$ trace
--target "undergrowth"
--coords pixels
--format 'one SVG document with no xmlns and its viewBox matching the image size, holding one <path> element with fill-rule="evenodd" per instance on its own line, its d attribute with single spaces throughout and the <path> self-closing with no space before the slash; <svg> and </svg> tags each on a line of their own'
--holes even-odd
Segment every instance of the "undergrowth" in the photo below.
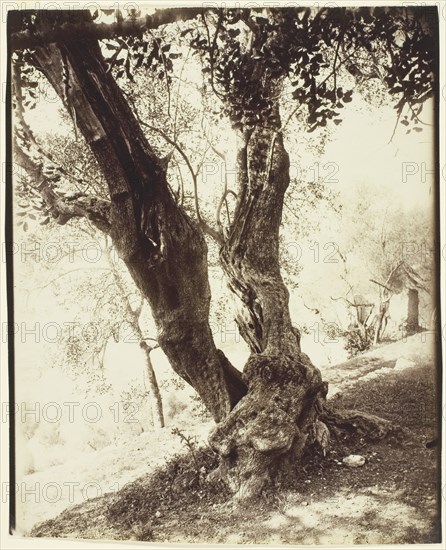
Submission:
<svg viewBox="0 0 446 550">
<path fill-rule="evenodd" d="M 151 535 L 150 522 L 169 514 L 178 507 L 184 510 L 202 501 L 208 505 L 226 502 L 230 495 L 222 484 L 207 481 L 207 475 L 218 466 L 218 457 L 209 447 L 191 450 L 186 454 L 179 454 L 175 456 L 167 463 L 165 467 L 157 470 L 147 478 L 141 478 L 125 486 L 112 500 L 108 505 L 106 513 L 107 519 L 115 525 L 130 530 L 144 526 L 143 531 L 137 538 L 141 540 L 148 540 L 147 535 Z"/>
</svg>

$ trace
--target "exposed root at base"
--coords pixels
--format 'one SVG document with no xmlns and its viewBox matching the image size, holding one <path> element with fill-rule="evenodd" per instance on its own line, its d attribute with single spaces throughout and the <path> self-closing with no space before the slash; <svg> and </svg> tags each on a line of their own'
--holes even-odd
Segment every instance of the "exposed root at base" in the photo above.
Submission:
<svg viewBox="0 0 446 550">
<path fill-rule="evenodd" d="M 357 433 L 373 441 L 389 437 L 399 438 L 403 435 L 403 431 L 401 427 L 389 421 L 375 415 L 352 409 L 348 410 L 334 410 L 325 404 L 319 417 L 329 428 L 333 428 L 352 433 Z"/>
</svg>

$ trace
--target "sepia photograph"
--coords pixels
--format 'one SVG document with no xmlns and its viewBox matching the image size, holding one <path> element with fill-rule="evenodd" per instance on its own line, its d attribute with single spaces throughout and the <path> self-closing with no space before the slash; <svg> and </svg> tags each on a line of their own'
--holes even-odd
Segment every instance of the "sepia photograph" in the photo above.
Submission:
<svg viewBox="0 0 446 550">
<path fill-rule="evenodd" d="M 2 4 L 3 157 L 1 312 L 2 352 L 2 542 L 5 548 L 68 548 L 70 542 L 87 549 L 118 542 L 127 548 L 172 545 L 215 545 L 276 547 L 382 545 L 441 547 L 444 542 L 443 397 L 445 260 L 444 53 L 445 5 L 441 2 L 331 2 L 27 2 Z"/>
</svg>

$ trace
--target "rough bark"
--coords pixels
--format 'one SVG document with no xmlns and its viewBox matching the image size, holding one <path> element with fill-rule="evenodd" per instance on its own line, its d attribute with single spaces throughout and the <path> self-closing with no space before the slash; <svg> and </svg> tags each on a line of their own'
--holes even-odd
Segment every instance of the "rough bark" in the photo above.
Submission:
<svg viewBox="0 0 446 550">
<path fill-rule="evenodd" d="M 211 447 L 221 456 L 220 466 L 213 475 L 223 480 L 234 491 L 236 500 L 244 500 L 256 496 L 278 471 L 280 466 L 297 467 L 305 446 L 327 432 L 317 417 L 327 390 L 319 371 L 301 350 L 299 330 L 293 327 L 289 311 L 289 294 L 281 276 L 279 258 L 279 236 L 284 196 L 290 181 L 289 172 L 289 156 L 284 146 L 278 100 L 281 89 L 281 81 L 261 73 L 260 65 L 253 64 L 250 78 L 263 86 L 264 96 L 272 98 L 272 112 L 270 117 L 257 123 L 252 130 L 245 128 L 237 133 L 239 142 L 237 158 L 238 199 L 228 238 L 220 253 L 221 264 L 227 277 L 229 288 L 239 297 L 242 307 L 236 318 L 240 333 L 249 345 L 252 353 L 244 369 L 244 376 L 249 392 L 237 405 L 228 417 L 216 427 L 210 438 Z M 266 46 L 272 46 L 282 38 L 273 33 Z M 258 31 L 254 28 L 250 47 L 255 47 Z M 282 13 L 269 14 L 274 18 L 282 18 Z"/>
<path fill-rule="evenodd" d="M 73 40 L 78 40 L 80 35 L 85 38 L 98 40 L 112 38 L 116 35 L 123 36 L 139 35 L 149 29 L 155 29 L 165 24 L 193 19 L 203 12 L 203 7 L 192 8 L 183 7 L 181 8 L 164 8 L 144 17 L 119 19 L 112 23 L 96 23 L 89 18 L 79 22 L 77 10 L 71 10 L 63 14 L 65 19 L 53 27 L 40 28 L 31 30 L 20 30 L 22 26 L 22 13 L 18 11 L 9 13 L 11 24 L 11 40 L 11 45 L 13 49 L 33 48 L 44 43 L 48 44 L 62 42 L 69 38 Z M 48 10 L 48 16 L 56 20 L 59 12 L 52 12 Z M 135 6 L 129 4 L 129 8 Z"/>
<path fill-rule="evenodd" d="M 221 456 L 219 468 L 212 474 L 212 478 L 223 480 L 234 494 L 234 500 L 244 500 L 257 496 L 264 486 L 271 481 L 278 472 L 279 460 L 283 463 L 291 462 L 295 471 L 299 468 L 299 460 L 306 444 L 315 442 L 317 436 L 316 429 L 319 398 L 326 395 L 327 385 L 321 382 L 320 373 L 303 354 L 295 358 L 283 355 L 252 354 L 244 370 L 244 375 L 248 385 L 248 394 L 241 400 L 228 417 L 215 428 L 210 438 L 211 447 Z"/>
<path fill-rule="evenodd" d="M 391 422 L 372 414 L 365 413 L 357 410 L 336 410 L 324 404 L 320 417 L 325 424 L 331 428 L 335 428 L 344 431 L 365 436 L 370 440 L 379 440 L 389 436 L 399 437 L 402 433 L 402 429 Z"/>
<path fill-rule="evenodd" d="M 300 349 L 296 330 L 292 325 L 288 307 L 289 294 L 280 274 L 279 257 L 279 231 L 281 220 L 284 194 L 289 184 L 289 157 L 284 147 L 281 134 L 273 127 L 255 129 L 250 135 L 246 133 L 239 137 L 238 165 L 239 199 L 228 239 L 221 251 L 220 257 L 223 268 L 227 276 L 230 289 L 239 297 L 243 306 L 236 319 L 241 333 L 254 353 L 285 354 L 296 355 Z"/>
<path fill-rule="evenodd" d="M 327 390 L 319 371 L 301 350 L 299 332 L 292 325 L 288 305 L 288 292 L 281 277 L 279 262 L 279 232 L 284 194 L 289 183 L 289 158 L 283 144 L 277 102 L 275 122 L 256 126 L 254 130 L 241 133 L 238 157 L 239 198 L 228 238 L 221 251 L 221 261 L 231 289 L 241 300 L 244 308 L 237 318 L 240 331 L 252 350 L 242 377 L 215 346 L 208 321 L 210 296 L 207 268 L 207 250 L 203 234 L 175 202 L 167 185 L 165 169 L 151 148 L 114 80 L 104 67 L 97 41 L 86 36 L 80 40 L 69 33 L 56 44 L 39 45 L 34 52 L 35 63 L 44 73 L 72 115 L 74 122 L 85 138 L 105 175 L 110 191 L 110 233 L 115 246 L 140 290 L 149 301 L 158 330 L 158 341 L 175 371 L 196 389 L 218 424 L 210 437 L 210 445 L 221 457 L 220 467 L 213 475 L 228 483 L 238 500 L 255 496 L 276 472 L 279 464 L 296 467 L 306 445 L 317 441 L 325 450 L 329 432 L 322 421 L 323 405 Z M 42 37 L 55 28 L 49 12 L 39 16 Z M 78 15 L 80 24 L 88 15 Z"/>
<path fill-rule="evenodd" d="M 227 418 L 216 427 L 210 438 L 211 447 L 221 456 L 220 467 L 212 476 L 224 480 L 235 494 L 235 499 L 243 500 L 255 496 L 277 472 L 279 464 L 293 464 L 296 469 L 305 445 L 316 440 L 318 435 L 318 410 L 327 390 L 319 371 L 301 350 L 299 332 L 292 325 L 288 304 L 289 293 L 281 278 L 279 260 L 279 233 L 284 195 L 289 183 L 289 157 L 284 147 L 277 113 L 275 126 L 260 126 L 251 133 L 242 135 L 238 155 L 239 197 L 228 240 L 221 250 L 221 262 L 228 279 L 229 287 L 240 299 L 243 306 L 236 319 L 241 333 L 253 352 L 244 369 L 244 376 L 249 392 L 238 404 Z"/>
<path fill-rule="evenodd" d="M 150 303 L 158 331 L 158 341 L 175 371 L 194 387 L 215 419 L 221 421 L 246 391 L 241 375 L 215 346 L 208 320 L 210 297 L 207 269 L 207 247 L 202 233 L 175 202 L 167 185 L 165 168 L 150 146 L 126 101 L 111 74 L 107 72 L 96 40 L 69 36 L 57 45 L 47 44 L 37 47 L 33 55 L 35 66 L 43 72 L 71 114 L 74 123 L 87 141 L 106 179 L 110 194 L 111 237 L 120 256 L 126 264 L 136 284 Z M 45 33 L 53 28 L 52 12 L 39 12 L 40 32 Z M 89 12 L 74 12 L 70 16 L 72 21 L 76 13 L 80 24 L 90 19 Z"/>
</svg>

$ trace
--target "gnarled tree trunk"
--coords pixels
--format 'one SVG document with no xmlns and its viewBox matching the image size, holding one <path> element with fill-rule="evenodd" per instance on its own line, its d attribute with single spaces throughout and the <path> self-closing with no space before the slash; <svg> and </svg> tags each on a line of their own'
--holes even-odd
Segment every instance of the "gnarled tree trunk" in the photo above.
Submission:
<svg viewBox="0 0 446 550">
<path fill-rule="evenodd" d="M 229 288 L 240 298 L 242 305 L 237 321 L 241 333 L 250 346 L 252 354 L 244 369 L 244 377 L 248 387 L 248 393 L 225 420 L 218 425 L 211 436 L 211 445 L 223 458 L 215 475 L 227 482 L 239 500 L 255 496 L 277 471 L 279 463 L 293 462 L 297 468 L 300 456 L 307 442 L 313 442 L 327 432 L 324 425 L 318 421 L 320 399 L 326 396 L 327 386 L 322 381 L 320 373 L 301 350 L 299 331 L 292 325 L 288 304 L 289 295 L 281 276 L 279 262 L 279 233 L 284 195 L 289 183 L 289 157 L 284 147 L 277 113 L 275 126 L 256 128 L 253 132 L 240 135 L 241 143 L 238 153 L 239 198 L 228 241 L 221 250 L 221 262 L 228 279 Z"/>
<path fill-rule="evenodd" d="M 158 331 L 158 341 L 175 371 L 195 388 L 216 421 L 222 420 L 246 391 L 241 375 L 215 346 L 208 320 L 210 299 L 207 265 L 207 247 L 202 233 L 173 199 L 166 180 L 165 168 L 150 146 L 126 101 L 111 74 L 107 72 L 97 40 L 72 37 L 63 42 L 38 46 L 33 54 L 35 66 L 43 72 L 62 100 L 95 156 L 108 184 L 111 202 L 110 217 L 110 235 L 120 256 L 126 264 L 136 284 L 150 303 Z M 42 32 L 52 28 L 55 21 L 53 12 L 41 12 L 38 20 Z M 90 19 L 90 12 L 74 12 L 69 14 L 71 23 L 76 16 L 81 23 Z"/>
<path fill-rule="evenodd" d="M 110 195 L 109 232 L 116 248 L 139 288 L 150 303 L 158 331 L 158 341 L 175 371 L 197 391 L 219 425 L 211 437 L 211 443 L 222 459 L 219 474 L 242 499 L 256 494 L 264 484 L 281 454 L 298 458 L 308 438 L 315 440 L 318 400 L 327 393 L 320 374 L 300 348 L 298 331 L 292 327 L 288 306 L 288 292 L 279 273 L 278 240 L 284 194 L 289 182 L 289 159 L 283 145 L 279 116 L 276 126 L 254 129 L 253 133 L 243 135 L 238 157 L 239 161 L 240 195 L 228 242 L 222 247 L 221 258 L 231 289 L 243 300 L 245 315 L 238 318 L 238 324 L 253 353 L 244 370 L 243 378 L 214 344 L 209 324 L 210 292 L 207 269 L 207 248 L 202 232 L 176 203 L 168 187 L 165 170 L 148 142 L 115 81 L 105 68 L 97 41 L 93 39 L 74 40 L 68 35 L 65 41 L 37 47 L 33 55 L 36 67 L 43 72 L 62 100 L 95 156 L 108 184 Z M 43 32 L 53 27 L 53 14 L 40 14 L 39 23 Z M 84 12 L 77 15 L 81 22 L 90 16 Z"/>
</svg>

